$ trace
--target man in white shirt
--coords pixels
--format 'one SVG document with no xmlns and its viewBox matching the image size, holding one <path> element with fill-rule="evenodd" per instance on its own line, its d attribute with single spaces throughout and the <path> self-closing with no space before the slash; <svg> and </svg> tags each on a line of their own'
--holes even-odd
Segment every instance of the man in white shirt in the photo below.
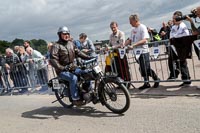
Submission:
<svg viewBox="0 0 200 133">
<path fill-rule="evenodd" d="M 135 55 L 139 53 L 139 57 L 137 58 L 136 56 L 136 59 L 140 66 L 140 70 L 141 74 L 144 79 L 144 85 L 140 87 L 139 86 L 139 90 L 144 90 L 142 89 L 150 88 L 149 80 L 149 76 L 150 76 L 155 80 L 154 87 L 155 88 L 157 88 L 159 86 L 159 82 L 160 80 L 154 71 L 151 69 L 150 64 L 149 55 L 149 51 L 147 42 L 149 38 L 149 33 L 148 35 L 147 27 L 144 25 L 140 23 L 139 18 L 137 14 L 133 14 L 135 15 L 131 15 L 129 18 L 130 23 L 133 28 L 131 32 L 131 36 L 129 38 L 125 43 L 125 45 L 127 45 L 131 44 L 132 45 L 128 46 L 130 49 L 134 49 L 135 53 Z"/>
<path fill-rule="evenodd" d="M 171 49 L 169 54 L 168 61 L 169 68 L 170 72 L 170 77 L 167 79 L 173 79 L 177 78 L 180 71 L 181 69 L 182 80 L 190 80 L 188 81 L 184 81 L 180 86 L 186 85 L 190 85 L 191 84 L 189 72 L 187 65 L 187 63 L 186 59 L 182 60 L 179 59 L 178 55 L 176 55 L 173 51 L 172 53 L 172 49 Z M 182 12 L 178 11 L 176 11 L 173 15 L 173 21 L 174 25 L 172 27 L 170 34 L 170 39 L 172 40 L 174 38 L 178 38 L 182 37 L 187 36 L 189 35 L 189 31 L 187 27 L 179 18 L 183 17 L 182 16 Z M 180 61 L 181 62 L 177 62 L 178 58 Z M 171 45 L 173 45 L 172 43 Z M 180 65 L 180 69 L 179 67 Z"/>
</svg>

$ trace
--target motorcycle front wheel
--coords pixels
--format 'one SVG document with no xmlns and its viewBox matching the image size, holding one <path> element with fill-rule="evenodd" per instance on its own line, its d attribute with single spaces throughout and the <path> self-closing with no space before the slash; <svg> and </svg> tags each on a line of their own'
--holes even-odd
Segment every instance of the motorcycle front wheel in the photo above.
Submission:
<svg viewBox="0 0 200 133">
<path fill-rule="evenodd" d="M 103 100 L 103 104 L 110 110 L 114 113 L 121 114 L 125 112 L 129 109 L 130 105 L 130 95 L 127 88 L 126 88 L 124 84 L 119 82 L 118 80 L 112 78 L 108 78 L 103 80 L 105 81 L 101 83 L 100 86 L 102 88 L 101 95 L 101 100 Z"/>
<path fill-rule="evenodd" d="M 66 108 L 70 108 L 74 106 L 73 105 L 71 101 L 72 101 L 70 98 L 70 94 L 68 89 L 67 89 L 65 84 L 63 83 L 60 84 L 61 88 L 56 90 L 55 91 L 55 95 L 58 101 L 62 106 Z"/>
</svg>

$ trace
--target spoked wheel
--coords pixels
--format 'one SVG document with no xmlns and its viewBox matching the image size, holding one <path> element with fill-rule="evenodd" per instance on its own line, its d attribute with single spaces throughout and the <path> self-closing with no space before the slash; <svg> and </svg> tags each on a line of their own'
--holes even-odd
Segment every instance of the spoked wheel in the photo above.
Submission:
<svg viewBox="0 0 200 133">
<path fill-rule="evenodd" d="M 62 106 L 66 108 L 70 108 L 74 106 L 73 105 L 70 98 L 69 99 L 70 96 L 69 89 L 67 89 L 65 84 L 64 83 L 60 83 L 61 88 L 57 90 L 55 90 L 55 95 L 58 101 Z"/>
<path fill-rule="evenodd" d="M 102 98 L 103 102 L 108 109 L 115 113 L 116 113 L 120 114 L 125 112 L 129 109 L 130 105 L 130 97 L 129 93 L 127 89 L 124 85 L 124 84 L 119 82 L 115 79 L 109 78 L 111 79 L 106 79 L 105 78 L 104 83 L 101 84 L 102 90 L 101 95 L 102 93 Z"/>
</svg>

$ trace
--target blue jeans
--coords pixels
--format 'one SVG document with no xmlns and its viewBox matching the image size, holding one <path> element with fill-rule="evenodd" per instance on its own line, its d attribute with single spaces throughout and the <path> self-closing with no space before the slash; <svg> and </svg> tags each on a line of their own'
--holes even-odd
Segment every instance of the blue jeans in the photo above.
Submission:
<svg viewBox="0 0 200 133">
<path fill-rule="evenodd" d="M 89 70 L 85 69 L 87 70 L 82 70 L 78 68 L 75 70 L 75 74 L 78 75 L 85 74 L 89 72 Z M 85 81 L 85 85 L 84 83 L 85 87 L 89 88 L 89 90 L 92 90 L 92 85 L 91 81 Z"/>
<path fill-rule="evenodd" d="M 77 75 L 79 74 L 83 74 L 88 72 L 86 70 L 82 70 L 78 68 L 75 70 L 75 74 L 74 74 L 70 72 L 64 71 L 59 74 L 59 76 L 60 78 L 65 80 L 69 82 L 70 91 L 72 99 L 74 100 L 78 100 L 80 99 L 78 91 L 78 89 L 77 85 L 78 79 Z"/>
</svg>

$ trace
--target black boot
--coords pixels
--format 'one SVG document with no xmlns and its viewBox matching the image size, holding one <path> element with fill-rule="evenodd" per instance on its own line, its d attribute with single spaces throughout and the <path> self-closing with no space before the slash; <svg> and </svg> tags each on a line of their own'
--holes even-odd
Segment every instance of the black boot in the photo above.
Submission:
<svg viewBox="0 0 200 133">
<path fill-rule="evenodd" d="M 154 86 L 152 87 L 157 88 L 158 87 L 160 82 L 160 78 L 158 78 L 158 77 L 154 71 L 152 71 L 152 78 L 153 78 L 155 82 L 154 81 Z"/>
<path fill-rule="evenodd" d="M 177 78 L 178 78 L 178 76 L 180 72 L 177 68 L 175 71 L 174 69 L 174 73 L 170 73 L 170 75 L 167 80 L 173 80 Z"/>
<path fill-rule="evenodd" d="M 154 86 L 154 88 L 157 88 L 159 86 L 160 80 L 158 77 L 155 81 Z"/>
<path fill-rule="evenodd" d="M 143 90 L 151 87 L 149 83 L 147 82 L 148 83 L 143 83 L 145 84 L 137 89 L 142 90 Z"/>
</svg>

